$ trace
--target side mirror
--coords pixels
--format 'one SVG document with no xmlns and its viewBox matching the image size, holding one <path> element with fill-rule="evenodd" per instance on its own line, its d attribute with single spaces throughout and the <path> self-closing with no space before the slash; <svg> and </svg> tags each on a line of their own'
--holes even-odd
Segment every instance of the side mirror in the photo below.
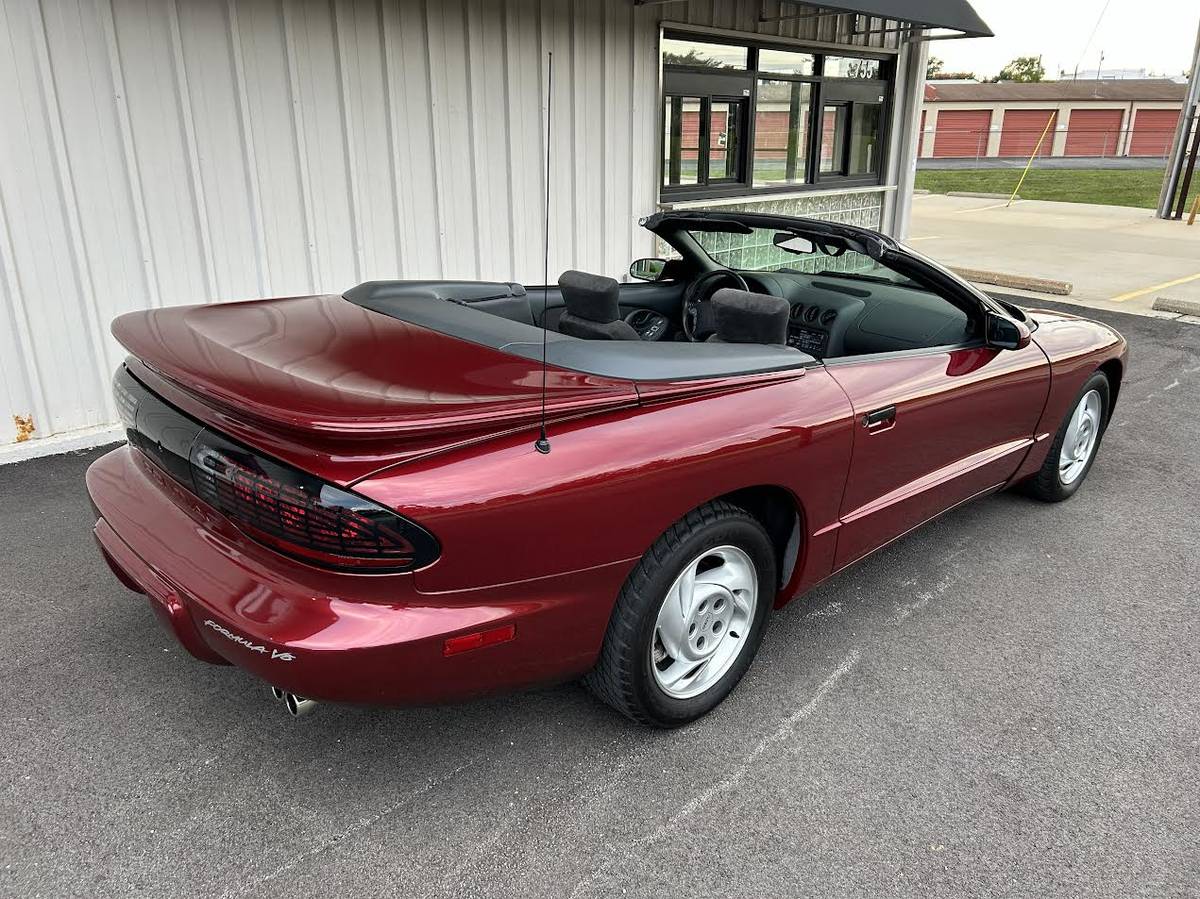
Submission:
<svg viewBox="0 0 1200 899">
<path fill-rule="evenodd" d="M 779 232 L 773 236 L 773 245 L 787 252 L 799 255 L 814 253 L 815 249 L 813 242 L 803 237 L 786 232 Z"/>
<path fill-rule="evenodd" d="M 658 280 L 662 277 L 666 264 L 666 260 L 659 258 L 642 258 L 633 262 L 629 269 L 629 274 L 634 279 L 653 282 Z"/>
<path fill-rule="evenodd" d="M 988 346 L 1000 349 L 1018 350 L 1027 347 L 1031 341 L 1031 331 L 1025 324 L 995 313 L 988 313 L 986 325 L 986 342 Z"/>
</svg>

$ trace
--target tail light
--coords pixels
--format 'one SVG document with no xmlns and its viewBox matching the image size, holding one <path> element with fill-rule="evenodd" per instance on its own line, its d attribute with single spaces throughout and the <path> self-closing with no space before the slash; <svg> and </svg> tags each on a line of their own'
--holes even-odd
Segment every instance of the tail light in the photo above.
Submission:
<svg viewBox="0 0 1200 899">
<path fill-rule="evenodd" d="M 190 454 L 195 491 L 200 498 L 235 521 L 253 537 L 281 551 L 326 566 L 355 570 L 400 571 L 421 567 L 435 559 L 439 551 L 435 539 L 423 529 L 382 506 L 306 474 L 263 457 L 205 430 L 194 442 Z"/>
<path fill-rule="evenodd" d="M 142 450 L 183 486 L 230 519 L 251 538 L 283 553 L 317 565 L 341 570 L 378 573 L 410 571 L 433 562 L 441 552 L 436 539 L 419 525 L 372 501 L 266 457 L 222 437 L 183 415 L 148 391 L 122 368 L 116 377 L 116 391 L 131 444 Z"/>
</svg>

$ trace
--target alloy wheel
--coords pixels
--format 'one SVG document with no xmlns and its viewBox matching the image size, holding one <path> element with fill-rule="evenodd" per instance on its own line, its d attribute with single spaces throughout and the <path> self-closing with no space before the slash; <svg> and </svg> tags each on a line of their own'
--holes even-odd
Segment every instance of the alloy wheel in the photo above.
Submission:
<svg viewBox="0 0 1200 899">
<path fill-rule="evenodd" d="M 702 694 L 720 680 L 741 654 L 754 620 L 758 599 L 758 577 L 756 567 L 746 552 L 736 546 L 724 545 L 706 551 L 687 564 L 669 589 L 659 611 L 650 647 L 651 667 L 657 684 L 667 695 L 677 699 L 688 699 Z"/>
<path fill-rule="evenodd" d="M 1087 392 L 1080 400 L 1072 415 L 1062 442 L 1059 459 L 1059 475 L 1062 485 L 1068 486 L 1075 482 L 1085 470 L 1095 450 L 1101 430 L 1101 420 L 1103 405 L 1099 392 L 1093 389 Z"/>
</svg>

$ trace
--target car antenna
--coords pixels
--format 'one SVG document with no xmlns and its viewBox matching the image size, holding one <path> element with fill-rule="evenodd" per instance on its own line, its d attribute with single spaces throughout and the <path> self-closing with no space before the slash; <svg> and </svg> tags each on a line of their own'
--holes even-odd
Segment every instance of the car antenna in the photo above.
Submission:
<svg viewBox="0 0 1200 899">
<path fill-rule="evenodd" d="M 547 353 L 549 270 L 550 202 L 551 153 L 552 142 L 551 127 L 553 59 L 552 50 L 547 52 L 546 125 L 546 152 L 544 190 L 544 252 L 542 334 L 542 375 L 540 409 L 540 434 L 534 446 L 539 453 L 548 454 L 551 448 L 546 429 Z"/>
</svg>

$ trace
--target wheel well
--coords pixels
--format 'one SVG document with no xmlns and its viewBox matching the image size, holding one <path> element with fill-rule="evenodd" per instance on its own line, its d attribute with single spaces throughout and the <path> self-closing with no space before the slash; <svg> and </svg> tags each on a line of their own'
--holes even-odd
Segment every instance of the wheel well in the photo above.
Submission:
<svg viewBox="0 0 1200 899">
<path fill-rule="evenodd" d="M 1110 395 L 1107 414 L 1110 419 L 1115 407 L 1121 384 L 1123 372 L 1121 361 L 1117 359 L 1111 359 L 1099 366 L 1099 371 L 1105 374 L 1108 380 Z"/>
<path fill-rule="evenodd" d="M 803 515 L 802 510 L 793 494 L 785 488 L 775 485 L 761 485 L 741 489 L 718 497 L 744 509 L 760 522 L 768 533 L 775 551 L 779 581 L 776 589 L 781 589 L 790 581 L 800 556 Z"/>
</svg>

